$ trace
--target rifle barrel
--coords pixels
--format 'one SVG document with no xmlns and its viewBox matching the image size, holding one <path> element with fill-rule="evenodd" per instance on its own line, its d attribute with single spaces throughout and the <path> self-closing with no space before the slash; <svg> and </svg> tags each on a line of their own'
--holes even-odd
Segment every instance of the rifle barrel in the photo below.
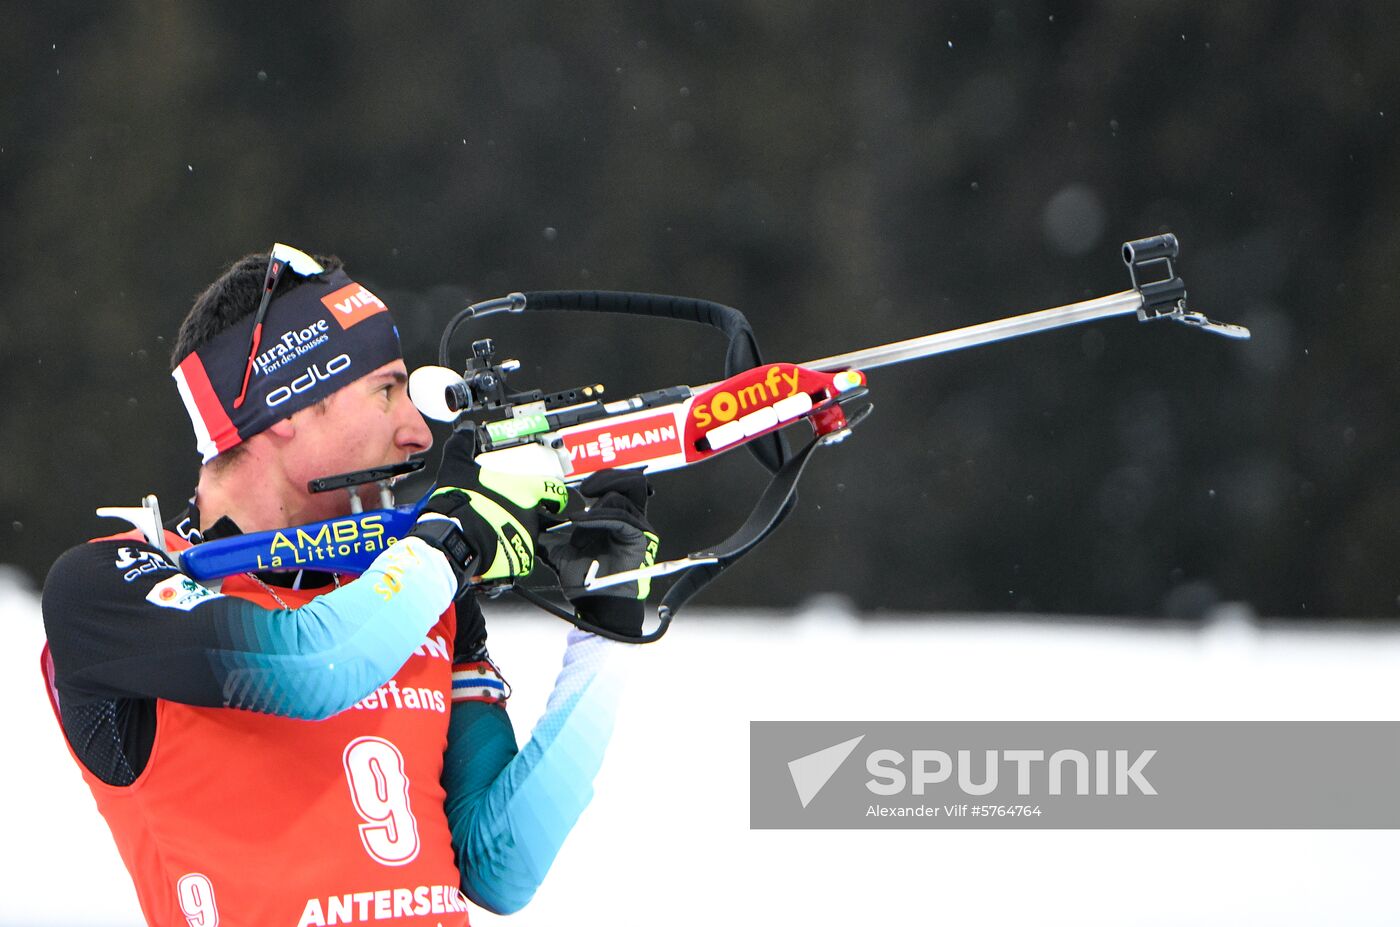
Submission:
<svg viewBox="0 0 1400 927">
<path fill-rule="evenodd" d="M 1091 321 L 1135 313 L 1144 304 L 1141 295 L 1134 289 L 1112 295 L 974 325 L 815 360 L 800 366 L 826 372 L 847 369 L 865 370 Z"/>
</svg>

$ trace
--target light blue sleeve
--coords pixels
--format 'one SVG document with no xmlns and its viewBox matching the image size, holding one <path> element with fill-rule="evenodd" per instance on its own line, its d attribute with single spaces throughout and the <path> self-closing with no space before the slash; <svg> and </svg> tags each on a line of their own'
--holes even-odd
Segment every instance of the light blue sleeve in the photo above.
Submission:
<svg viewBox="0 0 1400 927">
<path fill-rule="evenodd" d="M 635 645 L 621 644 L 573 629 L 569 636 L 562 669 L 543 713 L 525 746 L 512 756 L 515 741 L 504 711 L 497 706 L 470 702 L 453 709 L 444 774 L 448 819 L 462 874 L 462 888 L 471 900 L 496 914 L 510 914 L 520 909 L 534 896 L 567 835 L 593 796 L 593 784 L 613 729 L 623 676 L 622 665 Z M 458 710 L 472 704 L 479 705 L 459 717 Z"/>
<path fill-rule="evenodd" d="M 228 597 L 228 603 L 214 601 L 199 608 L 222 605 L 227 610 L 219 626 L 220 646 L 206 652 L 222 685 L 225 705 L 302 719 L 321 720 L 352 706 L 399 670 L 453 599 L 458 583 L 443 553 L 418 538 L 410 537 L 389 547 L 354 581 L 293 610 L 269 610 Z"/>
</svg>

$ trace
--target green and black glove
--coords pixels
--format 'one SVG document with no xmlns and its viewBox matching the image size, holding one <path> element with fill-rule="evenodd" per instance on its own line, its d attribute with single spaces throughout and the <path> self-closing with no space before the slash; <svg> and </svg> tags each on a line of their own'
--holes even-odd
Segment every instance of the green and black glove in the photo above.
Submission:
<svg viewBox="0 0 1400 927">
<path fill-rule="evenodd" d="M 417 536 L 445 552 L 459 574 L 459 592 L 473 582 L 514 579 L 529 575 L 535 564 L 535 542 L 544 512 L 561 513 L 568 500 L 567 487 L 557 479 L 484 470 L 475 462 L 476 436 L 469 431 L 454 432 L 445 445 L 436 488 L 409 536 Z"/>
<path fill-rule="evenodd" d="M 644 603 L 650 592 L 650 578 L 587 591 L 582 584 L 592 564 L 597 561 L 596 575 L 603 576 L 653 565 L 660 541 L 646 517 L 647 498 L 650 492 L 644 473 L 639 470 L 603 470 L 591 476 L 577 488 L 587 504 L 586 510 L 573 517 L 571 524 L 540 537 L 541 557 L 559 576 L 562 590 L 583 621 L 625 637 L 641 637 L 644 615 Z"/>
</svg>

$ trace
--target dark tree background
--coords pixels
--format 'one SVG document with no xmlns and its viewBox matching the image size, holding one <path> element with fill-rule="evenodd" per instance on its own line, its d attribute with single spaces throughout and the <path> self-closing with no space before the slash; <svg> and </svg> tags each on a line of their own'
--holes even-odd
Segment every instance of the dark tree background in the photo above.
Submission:
<svg viewBox="0 0 1400 927">
<path fill-rule="evenodd" d="M 775 538 L 711 589 L 710 604 L 791 604 L 818 590 L 846 593 L 868 610 L 966 610 L 1188 616 L 1226 599 L 1278 616 L 1395 616 L 1400 610 L 1395 257 L 1400 251 L 1400 8 L 1390 4 L 1164 2 L 884 3 L 574 3 L 531 4 L 32 4 L 7 8 L 0 46 L 7 72 L 0 113 L 1 558 L 40 578 L 62 548 L 108 529 L 91 511 L 156 491 L 172 511 L 195 484 L 193 438 L 168 373 L 169 341 L 194 295 L 232 259 L 280 240 L 337 255 L 397 311 L 411 365 L 430 362 L 442 323 L 465 302 L 520 289 L 611 287 L 705 296 L 746 310 L 772 359 L 798 361 L 1125 289 L 1119 242 L 1171 229 L 1183 240 L 1182 271 L 1198 309 L 1254 328 L 1253 342 L 1236 344 L 1169 325 L 1113 320 L 874 372 L 875 414 L 852 440 L 813 461 L 799 514 Z M 613 394 L 716 376 L 722 363 L 719 338 L 670 326 L 544 316 L 479 326 L 524 363 L 525 383 L 553 389 L 603 379 Z M 658 480 L 657 519 L 671 555 L 727 535 L 761 487 L 761 470 L 740 455 Z"/>
</svg>

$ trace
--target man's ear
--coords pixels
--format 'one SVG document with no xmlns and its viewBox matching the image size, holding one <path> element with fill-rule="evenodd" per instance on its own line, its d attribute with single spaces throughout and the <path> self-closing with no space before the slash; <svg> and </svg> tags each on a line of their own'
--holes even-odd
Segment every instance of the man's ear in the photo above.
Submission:
<svg viewBox="0 0 1400 927">
<path fill-rule="evenodd" d="M 264 432 L 270 435 L 281 441 L 288 441 L 295 437 L 296 431 L 296 427 L 290 418 L 279 420 L 268 427 Z"/>
</svg>

